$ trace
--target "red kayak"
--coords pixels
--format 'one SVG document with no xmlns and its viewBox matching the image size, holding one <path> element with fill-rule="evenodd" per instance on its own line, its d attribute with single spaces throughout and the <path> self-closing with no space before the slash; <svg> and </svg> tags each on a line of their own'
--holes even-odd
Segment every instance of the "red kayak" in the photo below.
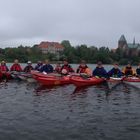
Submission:
<svg viewBox="0 0 140 140">
<path fill-rule="evenodd" d="M 123 80 L 123 82 L 129 84 L 138 88 L 140 88 L 140 78 L 136 77 L 125 77 Z"/>
<path fill-rule="evenodd" d="M 61 77 L 54 76 L 52 77 L 39 77 L 38 76 L 37 81 L 43 85 L 49 86 L 60 85 L 70 84 L 71 82 L 70 81 L 70 77 L 69 76 L 65 76 Z"/>
<path fill-rule="evenodd" d="M 102 78 L 93 77 L 89 78 L 84 78 L 80 76 L 72 76 L 70 79 L 73 84 L 78 87 L 87 86 L 95 85 L 103 83 L 105 80 Z"/>
<path fill-rule="evenodd" d="M 33 77 L 33 78 L 37 80 L 39 78 L 50 78 L 48 77 L 53 78 L 56 76 L 57 76 L 59 77 L 59 76 L 60 76 L 62 76 L 54 73 L 46 74 L 45 74 L 38 71 L 31 71 L 31 73 Z"/>
</svg>

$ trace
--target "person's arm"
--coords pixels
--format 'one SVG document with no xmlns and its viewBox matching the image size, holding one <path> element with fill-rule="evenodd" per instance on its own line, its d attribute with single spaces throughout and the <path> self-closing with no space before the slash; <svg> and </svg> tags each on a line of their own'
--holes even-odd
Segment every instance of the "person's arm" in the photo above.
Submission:
<svg viewBox="0 0 140 140">
<path fill-rule="evenodd" d="M 10 69 L 10 71 L 13 71 L 13 64 Z"/>
<path fill-rule="evenodd" d="M 113 74 L 113 69 L 112 69 L 108 72 L 108 76 L 112 76 Z"/>
</svg>

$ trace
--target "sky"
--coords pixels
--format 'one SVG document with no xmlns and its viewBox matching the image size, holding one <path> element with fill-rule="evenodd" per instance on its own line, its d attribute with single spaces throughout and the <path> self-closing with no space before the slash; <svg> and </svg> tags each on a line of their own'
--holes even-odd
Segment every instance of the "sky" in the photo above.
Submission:
<svg viewBox="0 0 140 140">
<path fill-rule="evenodd" d="M 0 47 L 15 47 L 20 45 L 24 45 L 31 46 L 35 44 L 38 44 L 42 41 L 56 41 L 60 42 L 63 40 L 69 40 L 73 46 L 82 44 L 86 44 L 89 46 L 93 45 L 98 47 L 105 46 L 111 48 L 116 48 L 118 40 L 123 33 L 130 44 L 135 36 L 136 42 L 140 43 L 140 20 L 139 16 L 140 10 L 140 0 L 0 0 Z"/>
</svg>

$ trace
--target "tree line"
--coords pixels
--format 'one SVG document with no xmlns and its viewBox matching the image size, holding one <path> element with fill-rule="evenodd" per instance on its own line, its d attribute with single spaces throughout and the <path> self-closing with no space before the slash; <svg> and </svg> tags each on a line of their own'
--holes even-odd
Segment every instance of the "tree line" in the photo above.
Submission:
<svg viewBox="0 0 140 140">
<path fill-rule="evenodd" d="M 49 53 L 44 55 L 38 47 L 38 45 L 30 46 L 23 46 L 21 45 L 17 47 L 11 48 L 0 48 L 0 60 L 6 60 L 6 62 L 13 62 L 14 59 L 19 59 L 19 61 L 24 63 L 30 60 L 33 62 L 37 62 L 38 60 L 42 60 L 49 59 L 49 60 L 54 62 L 57 61 L 61 61 L 65 58 L 67 58 L 70 63 L 78 63 L 82 60 L 84 60 L 88 63 L 97 63 L 97 61 L 101 61 L 105 64 L 111 64 L 115 62 L 117 62 L 120 64 L 126 64 L 129 62 L 127 61 L 134 63 L 132 64 L 136 64 L 139 63 L 140 59 L 140 55 L 136 56 L 130 55 L 126 55 L 125 51 L 120 49 L 119 48 L 114 51 L 104 46 L 99 48 L 94 46 L 88 46 L 84 44 L 83 45 L 73 46 L 71 44 L 68 40 L 65 40 L 60 43 L 64 46 L 64 51 L 62 52 L 58 55 Z"/>
</svg>

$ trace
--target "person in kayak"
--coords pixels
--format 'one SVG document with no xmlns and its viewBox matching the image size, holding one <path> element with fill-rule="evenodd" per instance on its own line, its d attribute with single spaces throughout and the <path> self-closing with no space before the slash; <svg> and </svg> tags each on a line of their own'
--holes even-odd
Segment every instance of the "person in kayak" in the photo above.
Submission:
<svg viewBox="0 0 140 140">
<path fill-rule="evenodd" d="M 137 68 L 136 69 L 136 74 L 139 78 L 140 76 L 140 63 L 139 63 Z"/>
<path fill-rule="evenodd" d="M 41 67 L 40 72 L 47 73 L 53 73 L 54 70 L 52 65 L 50 63 L 49 65 L 49 60 L 45 60 L 45 64 Z"/>
<path fill-rule="evenodd" d="M 94 69 L 92 75 L 95 76 L 99 77 L 102 78 L 100 77 L 108 78 L 108 75 L 106 71 L 102 65 L 102 62 L 100 60 L 97 64 L 96 68 Z"/>
<path fill-rule="evenodd" d="M 114 63 L 114 67 L 108 72 L 108 76 L 111 77 L 117 77 L 115 78 L 120 77 L 123 75 L 120 69 L 119 70 L 119 66 L 118 63 Z"/>
<path fill-rule="evenodd" d="M 32 65 L 32 63 L 33 62 L 29 61 L 28 60 L 27 65 L 24 69 L 23 71 L 27 73 L 30 73 L 32 69 L 33 71 L 34 69 Z"/>
<path fill-rule="evenodd" d="M 91 70 L 87 65 L 85 60 L 82 60 L 79 66 L 80 67 L 78 67 L 76 72 L 78 73 L 85 74 L 88 76 L 92 76 L 92 71 Z"/>
<path fill-rule="evenodd" d="M 126 76 L 132 76 L 136 74 L 134 69 L 132 67 L 130 63 L 129 62 L 125 68 L 123 68 L 122 73 Z"/>
<path fill-rule="evenodd" d="M 64 59 L 63 62 L 63 66 L 61 68 L 61 74 L 67 75 L 68 74 L 71 72 L 74 72 L 73 67 L 72 69 L 71 64 L 70 66 L 67 59 Z"/>
<path fill-rule="evenodd" d="M 21 72 L 22 70 L 22 69 L 17 58 L 16 60 L 15 58 L 14 63 L 11 67 L 10 70 L 11 71 Z"/>
<path fill-rule="evenodd" d="M 55 71 L 57 73 L 61 73 L 61 64 L 59 62 L 56 64 Z"/>
<path fill-rule="evenodd" d="M 9 74 L 8 72 L 9 70 L 7 66 L 5 61 L 2 61 L 0 67 L 0 79 L 4 80 L 8 81 L 7 80 L 11 78 L 10 72 Z"/>
<path fill-rule="evenodd" d="M 43 65 L 42 61 L 38 61 L 37 65 L 35 66 L 35 70 L 40 71 L 40 70 Z"/>
</svg>

